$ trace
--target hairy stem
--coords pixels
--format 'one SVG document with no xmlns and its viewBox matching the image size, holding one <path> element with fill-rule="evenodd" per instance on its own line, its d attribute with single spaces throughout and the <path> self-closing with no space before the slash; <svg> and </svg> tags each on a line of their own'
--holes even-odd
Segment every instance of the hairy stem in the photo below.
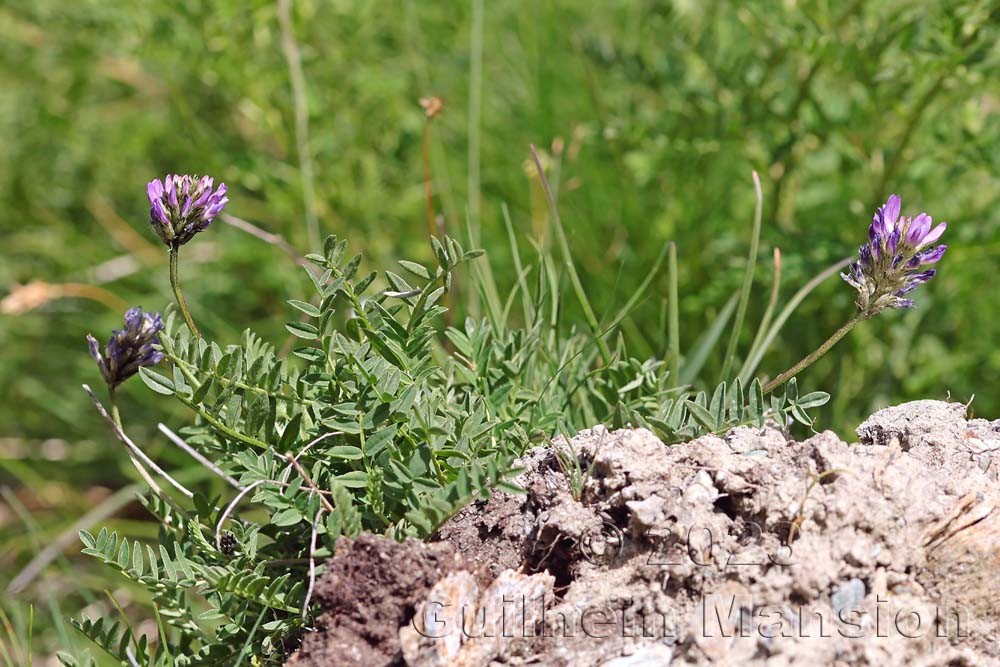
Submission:
<svg viewBox="0 0 1000 667">
<path fill-rule="evenodd" d="M 858 312 L 842 326 L 812 353 L 765 385 L 763 389 L 763 393 L 769 393 L 776 389 L 795 376 L 823 356 L 859 322 L 864 318 L 864 313 Z"/>
<path fill-rule="evenodd" d="M 114 388 L 109 387 L 109 402 L 111 406 L 111 419 L 117 430 L 116 434 L 123 444 L 129 459 L 151 491 L 162 499 L 183 517 L 184 511 L 159 485 L 129 447 L 129 443 L 122 437 L 124 430 L 117 402 Z M 85 390 L 89 391 L 85 384 Z"/>
<path fill-rule="evenodd" d="M 175 247 L 171 247 L 169 253 L 170 259 L 169 263 L 170 267 L 169 273 L 171 286 L 177 303 L 180 310 L 188 327 L 195 337 L 200 338 L 201 335 L 191 316 L 179 284 L 178 275 L 179 253 L 179 249 Z"/>
</svg>

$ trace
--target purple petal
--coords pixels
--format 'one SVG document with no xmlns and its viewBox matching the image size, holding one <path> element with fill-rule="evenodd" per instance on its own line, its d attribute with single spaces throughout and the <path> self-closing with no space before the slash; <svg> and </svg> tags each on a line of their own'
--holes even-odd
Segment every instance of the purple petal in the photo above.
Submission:
<svg viewBox="0 0 1000 667">
<path fill-rule="evenodd" d="M 874 243 L 878 238 L 885 235 L 885 227 L 883 219 L 882 209 L 880 207 L 873 217 L 873 221 L 869 228 L 869 240 Z"/>
<path fill-rule="evenodd" d="M 141 322 L 143 315 L 142 311 L 140 307 L 132 307 L 127 310 L 124 316 L 124 319 L 127 327 L 131 328 L 135 328 L 142 323 Z"/>
<path fill-rule="evenodd" d="M 158 179 L 154 179 L 147 184 L 147 196 L 151 205 L 160 200 L 164 193 L 163 183 Z"/>
<path fill-rule="evenodd" d="M 922 251 L 912 258 L 908 264 L 908 268 L 914 268 L 919 266 L 933 264 L 939 261 L 943 257 L 948 245 L 940 245 L 933 248 Z"/>
<path fill-rule="evenodd" d="M 210 206 L 206 211 L 206 218 L 210 221 L 214 219 L 224 208 L 227 202 L 228 202 L 228 198 L 222 198 L 222 199 Z"/>
<path fill-rule="evenodd" d="M 101 363 L 102 361 L 102 357 L 100 353 L 99 344 L 98 342 L 92 335 L 88 334 L 87 337 L 88 345 L 90 354 L 96 362 Z"/>
<path fill-rule="evenodd" d="M 901 231 L 897 226 L 891 233 L 888 238 L 887 249 L 889 254 L 894 255 L 898 248 L 901 237 Z"/>
<path fill-rule="evenodd" d="M 212 193 L 210 189 L 204 189 L 201 193 L 195 200 L 193 203 L 193 208 L 201 208 L 206 206 L 210 202 L 213 197 Z"/>
<path fill-rule="evenodd" d="M 901 205 L 901 198 L 895 194 L 891 194 L 888 198 L 882 210 L 884 218 L 884 224 L 887 229 L 891 230 L 895 227 L 899 217 Z"/>
<path fill-rule="evenodd" d="M 872 267 L 872 252 L 871 247 L 868 243 L 859 248 L 859 253 L 860 265 L 866 267 Z"/>
<path fill-rule="evenodd" d="M 937 241 L 943 234 L 947 227 L 947 222 L 942 222 L 924 236 L 921 242 L 922 245 L 928 245 Z"/>
<path fill-rule="evenodd" d="M 167 196 L 167 202 L 171 207 L 176 208 L 178 204 L 177 197 L 177 176 L 167 174 L 165 181 L 165 188 Z"/>
<path fill-rule="evenodd" d="M 910 245 L 915 246 L 919 245 L 927 234 L 932 223 L 932 218 L 925 213 L 922 213 L 909 223 L 905 241 Z"/>
<path fill-rule="evenodd" d="M 150 216 L 152 221 L 162 225 L 169 225 L 170 223 L 168 215 L 164 206 L 162 200 L 158 199 L 153 201 L 151 205 Z"/>
</svg>

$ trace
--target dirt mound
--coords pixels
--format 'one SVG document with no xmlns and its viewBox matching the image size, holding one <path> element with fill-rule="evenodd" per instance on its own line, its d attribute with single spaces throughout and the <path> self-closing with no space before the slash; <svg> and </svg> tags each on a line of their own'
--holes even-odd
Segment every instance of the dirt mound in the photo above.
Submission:
<svg viewBox="0 0 1000 667">
<path fill-rule="evenodd" d="M 317 621 L 317 630 L 306 635 L 299 650 L 287 664 L 297 667 L 326 667 L 332 665 L 376 665 L 403 664 L 398 629 L 410 622 L 416 608 L 435 584 L 451 572 L 465 567 L 462 559 L 448 543 L 427 544 L 411 540 L 402 543 L 370 534 L 355 539 L 338 541 L 336 552 L 327 562 L 323 575 L 316 581 L 315 596 L 325 612 Z"/>
<path fill-rule="evenodd" d="M 878 412 L 858 428 L 859 444 L 848 445 L 828 431 L 798 443 L 778 429 L 735 428 L 724 437 L 707 436 L 685 444 L 666 446 L 648 431 L 594 429 L 525 455 L 520 483 L 526 495 L 501 494 L 464 510 L 441 529 L 438 548 L 459 550 L 463 561 L 435 579 L 428 569 L 412 590 L 387 574 L 371 575 L 372 591 L 349 605 L 326 596 L 325 634 L 307 636 L 305 647 L 344 642 L 343 636 L 369 637 L 373 610 L 395 605 L 396 612 L 379 614 L 378 649 L 355 664 L 383 664 L 399 658 L 412 665 L 540 664 L 549 665 L 895 665 L 999 665 L 1000 507 L 995 456 L 1000 450 L 1000 423 L 965 419 L 965 405 L 921 401 Z M 340 548 L 320 582 L 345 576 Z M 375 547 L 367 567 L 382 568 Z"/>
</svg>

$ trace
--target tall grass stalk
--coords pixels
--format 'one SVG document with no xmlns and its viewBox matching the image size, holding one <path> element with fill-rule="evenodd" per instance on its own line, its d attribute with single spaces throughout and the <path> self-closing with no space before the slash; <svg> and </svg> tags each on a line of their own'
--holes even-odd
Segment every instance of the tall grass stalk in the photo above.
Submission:
<svg viewBox="0 0 1000 667">
<path fill-rule="evenodd" d="M 564 262 L 573 288 L 602 357 L 602 361 L 606 364 L 611 361 L 611 353 L 601 334 L 600 326 L 583 287 L 573 261 L 568 242 L 555 200 L 536 149 L 532 143 L 530 149 L 550 210 Z"/>
<path fill-rule="evenodd" d="M 678 383 L 680 376 L 680 351 L 679 328 L 679 314 L 678 265 L 676 243 L 672 241 L 669 243 L 668 260 L 668 288 L 669 292 L 668 333 L 670 356 L 670 375 L 672 383 Z"/>
<path fill-rule="evenodd" d="M 797 291 L 789 302 L 781 311 L 760 345 L 748 359 L 740 376 L 741 382 L 747 383 L 758 367 L 763 356 L 769 348 L 785 323 L 790 316 L 807 296 L 820 284 L 828 278 L 838 273 L 852 261 L 854 257 L 847 257 L 835 263 L 818 274 Z"/>
<path fill-rule="evenodd" d="M 316 252 L 322 247 L 318 220 L 315 208 L 315 182 L 313 162 L 310 152 L 308 108 L 305 79 L 302 67 L 300 49 L 295 35 L 291 12 L 292 0 L 278 0 L 277 5 L 279 22 L 281 30 L 281 45 L 283 54 L 287 64 L 291 88 L 295 122 L 295 136 L 303 193 L 303 202 L 308 244 L 311 251 Z"/>
<path fill-rule="evenodd" d="M 471 247 L 479 247 L 481 243 L 480 235 L 481 215 L 481 166 L 480 162 L 481 140 L 481 118 L 483 75 L 484 11 L 483 0 L 472 0 L 472 22 L 470 32 L 469 91 L 468 106 L 468 162 L 467 183 L 469 212 L 472 232 Z"/>
<path fill-rule="evenodd" d="M 720 381 L 728 382 L 745 316 L 751 290 L 757 261 L 762 215 L 762 191 L 758 173 L 753 170 L 752 175 L 756 200 L 753 222 L 753 227 L 747 266 L 745 271 L 734 323 L 731 332 L 725 356 Z"/>
<path fill-rule="evenodd" d="M 739 373 L 741 378 L 746 367 L 746 363 L 757 350 L 762 343 L 768 331 L 778 299 L 780 289 L 781 275 L 781 256 L 780 249 L 776 247 L 773 252 L 773 269 L 772 286 L 768 303 L 754 339 L 752 343 L 746 359 Z"/>
</svg>

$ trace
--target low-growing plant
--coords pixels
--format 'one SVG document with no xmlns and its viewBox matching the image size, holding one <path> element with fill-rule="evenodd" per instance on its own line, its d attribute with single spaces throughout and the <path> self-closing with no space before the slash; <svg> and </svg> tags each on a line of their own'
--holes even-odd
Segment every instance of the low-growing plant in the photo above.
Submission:
<svg viewBox="0 0 1000 667">
<path fill-rule="evenodd" d="M 746 281 L 689 353 L 681 357 L 678 332 L 676 247 L 668 243 L 647 279 L 607 324 L 599 322 L 580 285 L 551 190 L 536 154 L 539 177 L 551 208 L 559 261 L 543 246 L 526 262 L 508 217 L 507 227 L 518 276 L 504 299 L 478 249 L 467 250 L 453 237 L 431 238 L 435 264 L 400 261 L 401 272 L 363 273 L 361 256 L 348 254 L 346 240 L 329 237 L 322 253 L 305 256 L 315 293 L 310 300 L 288 300 L 298 317 L 286 327 L 299 342 L 286 356 L 248 329 L 239 344 L 223 344 L 201 337 L 177 280 L 178 249 L 210 224 L 226 204 L 224 184 L 213 193 L 211 179 L 172 176 L 149 184 L 150 222 L 167 246 L 177 307 L 163 317 L 133 308 L 103 350 L 91 336 L 89 345 L 107 387 L 110 411 L 86 388 L 151 491 L 144 504 L 161 522 L 157 544 L 140 544 L 109 531 L 80 533 L 86 552 L 148 589 L 154 606 L 159 637 L 138 636 L 125 618 L 74 621 L 76 628 L 125 665 L 225 665 L 281 663 L 312 618 L 314 580 L 339 539 L 366 531 L 425 539 L 465 504 L 501 488 L 515 493 L 516 458 L 532 445 L 594 425 L 649 427 L 669 444 L 742 425 L 814 423 L 809 411 L 830 399 L 825 392 L 800 393 L 794 376 L 827 350 L 855 324 L 885 308 L 913 305 L 901 296 L 934 274 L 919 267 L 940 259 L 944 247 L 924 249 L 940 232 L 929 232 L 929 219 L 899 218 L 898 197 L 879 210 L 868 242 L 844 279 L 859 290 L 858 313 L 817 352 L 767 384 L 752 376 L 765 350 L 796 306 L 821 279 L 847 264 L 841 261 L 801 290 L 773 322 L 781 257 L 776 253 L 770 305 L 739 371 L 712 387 L 700 381 L 700 369 L 728 326 L 732 331 L 724 368 L 735 368 L 738 338 L 752 286 L 761 211 L 760 184 Z M 128 437 L 114 399 L 117 387 L 137 372 L 148 388 L 187 407 L 194 420 L 177 433 L 160 424 L 169 440 L 219 479 L 225 494 L 187 489 Z M 665 259 L 670 287 L 664 359 L 631 357 L 617 328 L 643 298 Z M 455 326 L 443 325 L 444 301 L 459 273 L 484 304 L 484 314 Z M 570 293 L 581 303 L 584 325 L 565 321 L 564 301 Z M 570 451 L 559 460 L 579 488 L 586 473 Z M 64 664 L 78 664 L 75 657 L 62 654 Z"/>
</svg>

